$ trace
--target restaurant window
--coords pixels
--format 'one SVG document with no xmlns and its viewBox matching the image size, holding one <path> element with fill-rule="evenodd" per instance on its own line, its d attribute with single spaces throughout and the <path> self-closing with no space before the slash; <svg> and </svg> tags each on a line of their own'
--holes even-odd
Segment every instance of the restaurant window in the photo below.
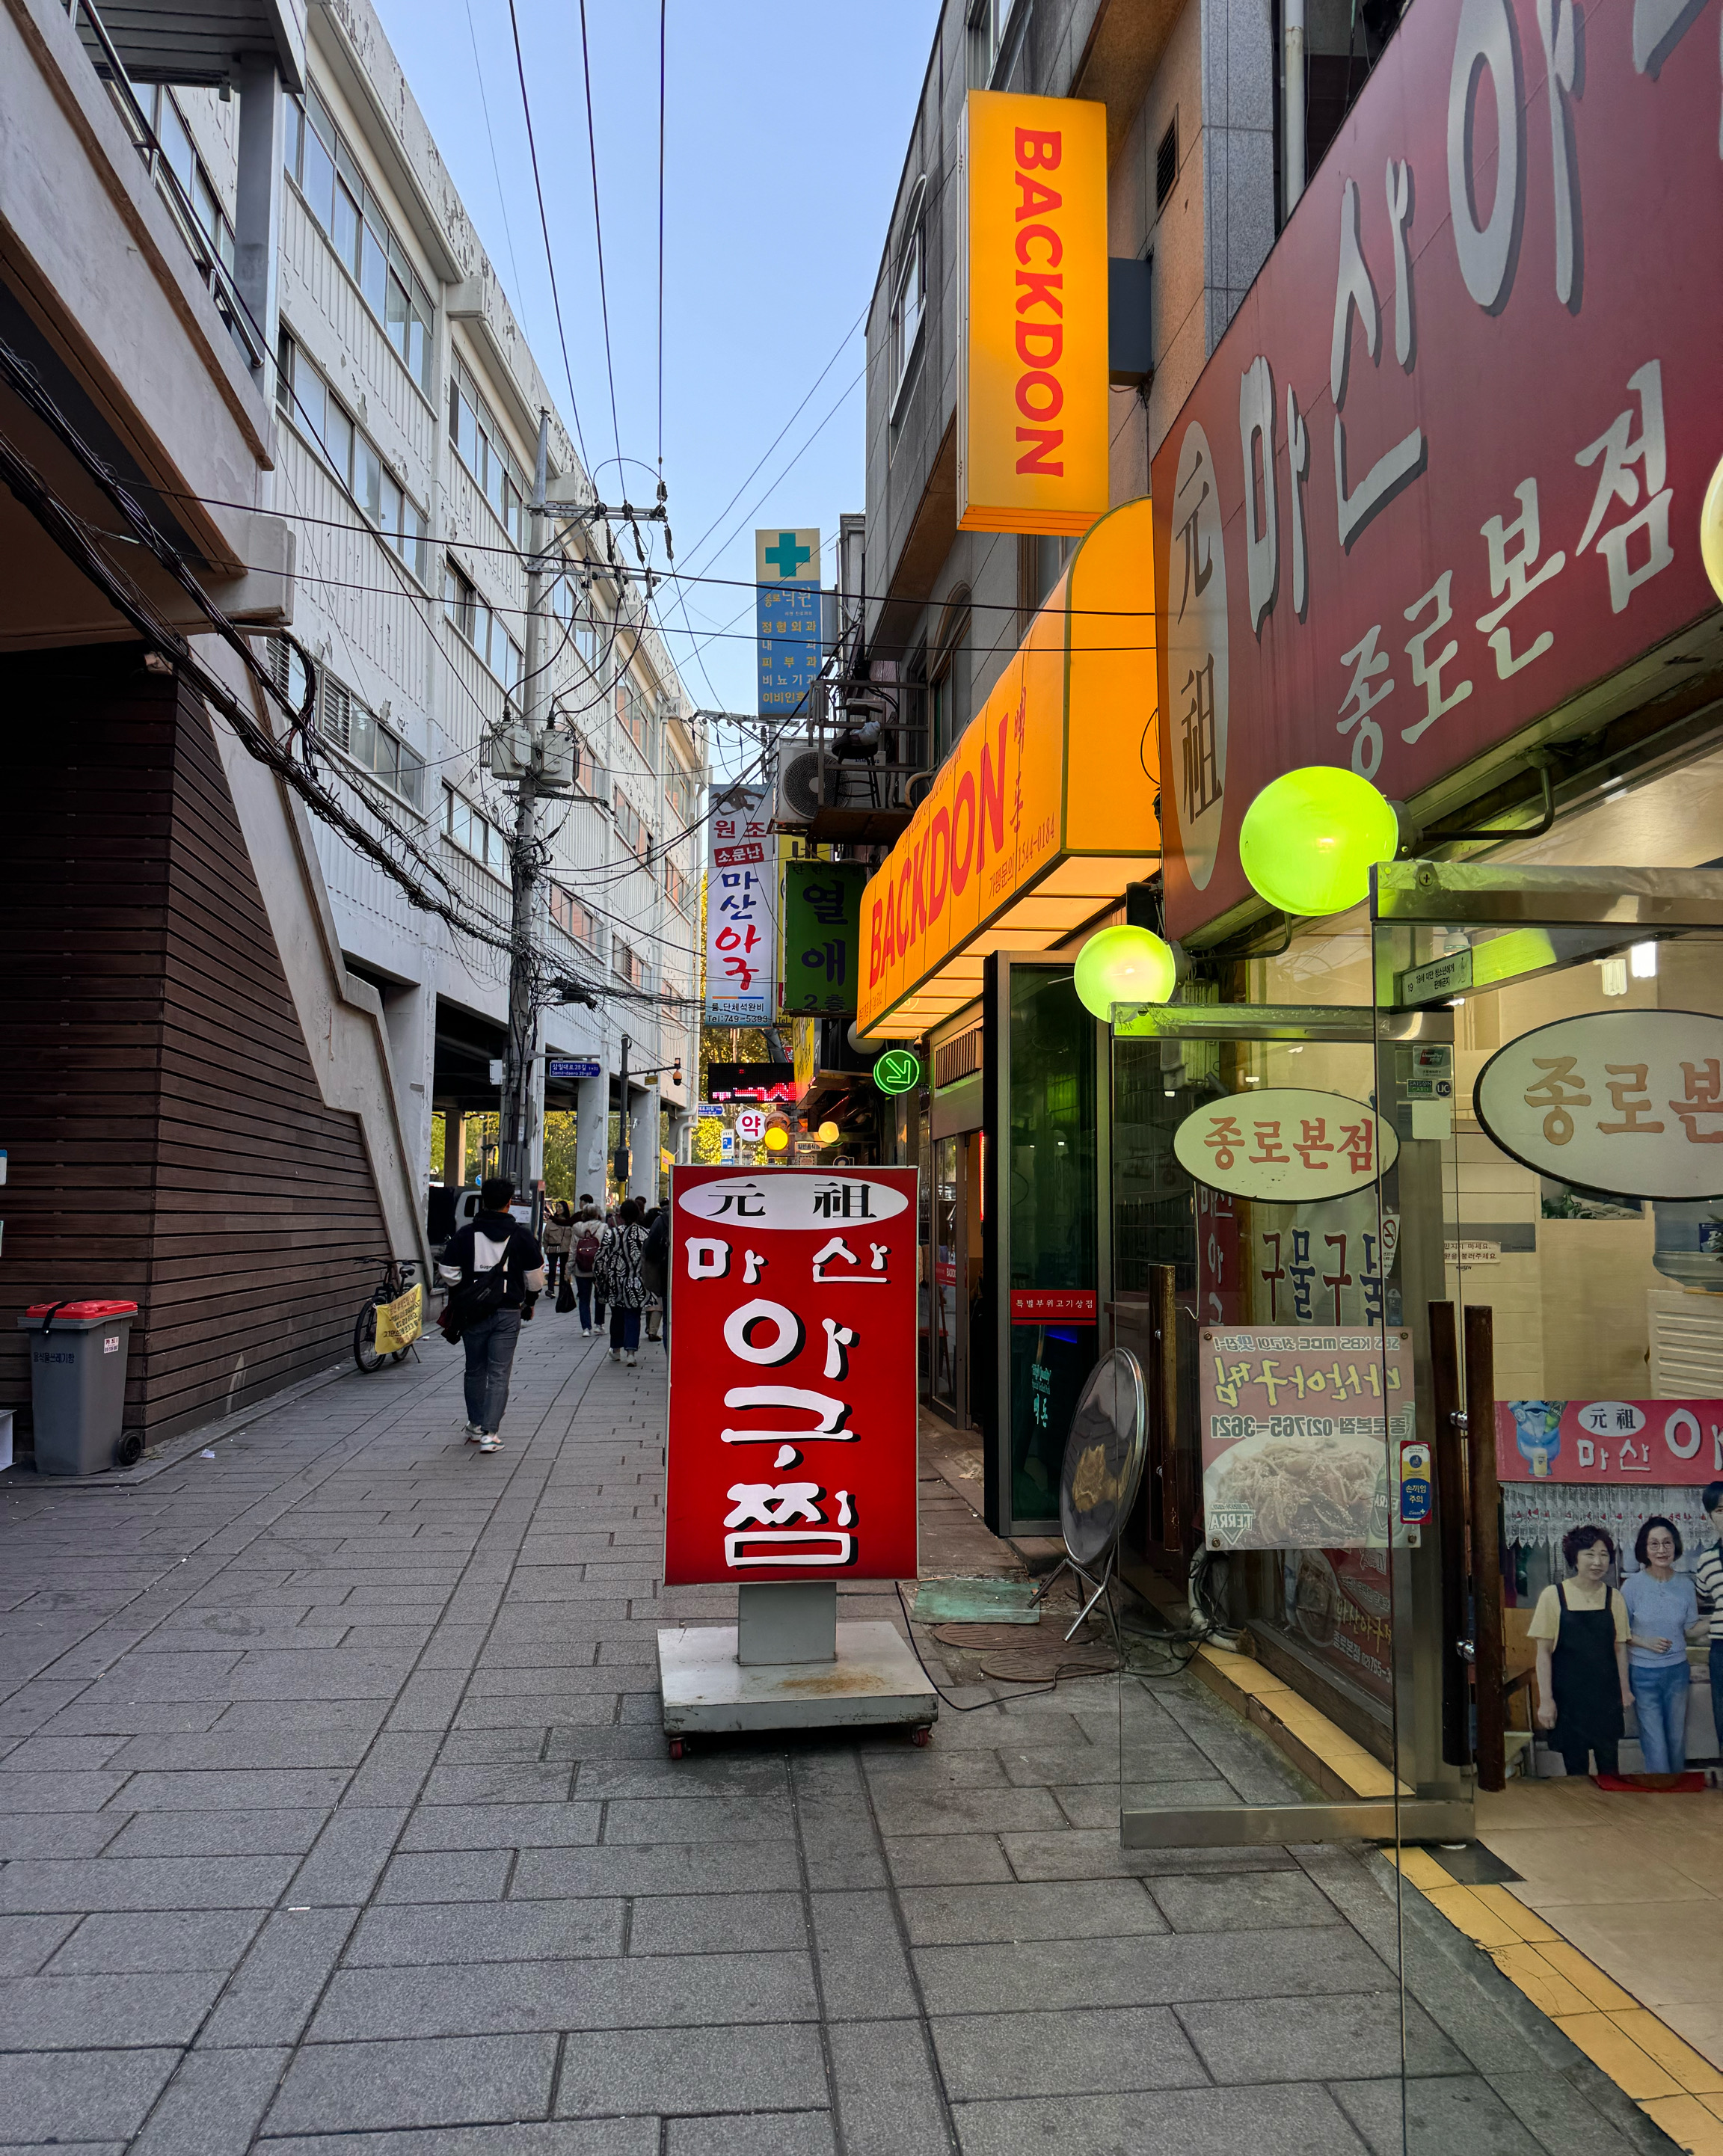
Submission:
<svg viewBox="0 0 1723 2156">
<path fill-rule="evenodd" d="M 284 167 L 416 385 L 428 397 L 431 391 L 434 305 L 381 205 L 360 174 L 356 158 L 315 88 L 308 87 L 305 100 L 284 96 Z"/>
</svg>

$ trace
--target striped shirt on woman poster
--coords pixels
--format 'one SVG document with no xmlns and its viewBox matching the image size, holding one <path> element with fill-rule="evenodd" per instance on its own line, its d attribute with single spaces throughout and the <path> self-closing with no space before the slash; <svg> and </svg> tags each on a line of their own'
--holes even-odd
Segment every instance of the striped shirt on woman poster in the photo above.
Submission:
<svg viewBox="0 0 1723 2156">
<path fill-rule="evenodd" d="M 1710 1616 L 1710 1675 L 1712 1708 L 1720 1757 L 1723 1757 L 1723 1481 L 1713 1481 L 1702 1491 L 1702 1504 L 1719 1537 L 1700 1554 L 1693 1573 L 1701 1607 Z"/>
</svg>

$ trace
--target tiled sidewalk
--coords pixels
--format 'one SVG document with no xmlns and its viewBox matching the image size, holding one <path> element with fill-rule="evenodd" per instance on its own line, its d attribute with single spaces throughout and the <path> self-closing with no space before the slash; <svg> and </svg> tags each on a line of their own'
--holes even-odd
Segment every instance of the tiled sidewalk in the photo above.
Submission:
<svg viewBox="0 0 1723 2156">
<path fill-rule="evenodd" d="M 433 1337 L 420 1364 L 332 1382 L 135 1489 L 86 1491 L 0 1481 L 0 2146 L 228 2156 L 254 2148 L 310 2156 L 1015 2156 L 1015 2152 L 1355 2156 L 1402 2148 L 1393 1876 L 1380 1858 L 1347 1850 L 1136 1855 L 1117 1846 L 1120 1702 L 1110 1678 L 942 1715 L 932 1742 L 758 1741 L 669 1763 L 657 1719 L 654 1625 L 733 1611 L 733 1594 L 658 1592 L 664 1364 L 623 1370 L 547 1313 L 525 1334 L 502 1455 L 482 1460 L 461 1443 L 458 1358 Z M 1456 1932 L 1408 1895 L 1412 2146 L 1422 2156 L 1608 2156 L 1672 2145 Z M 1134 1802 L 1283 1790 L 1288 1770 L 1191 1678 L 1128 1681 Z M 859 1591 L 847 1614 L 897 1615 L 895 1596 Z"/>
</svg>

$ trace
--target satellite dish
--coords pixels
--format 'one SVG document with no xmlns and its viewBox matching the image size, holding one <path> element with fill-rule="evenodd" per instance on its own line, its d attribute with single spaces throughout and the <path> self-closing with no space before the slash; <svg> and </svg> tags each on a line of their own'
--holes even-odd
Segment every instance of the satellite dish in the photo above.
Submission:
<svg viewBox="0 0 1723 2156">
<path fill-rule="evenodd" d="M 1064 1638 L 1069 1640 L 1109 1590 L 1119 1543 L 1135 1505 L 1144 1471 L 1147 1435 L 1146 1392 L 1141 1365 L 1129 1350 L 1116 1348 L 1098 1363 L 1089 1377 L 1073 1415 L 1062 1465 L 1059 1487 L 1060 1522 L 1066 1556 L 1033 1598 L 1040 1602 L 1061 1572 L 1069 1568 L 1092 1592 Z M 1116 1638 L 1117 1626 L 1109 1599 L 1108 1614 Z"/>
</svg>

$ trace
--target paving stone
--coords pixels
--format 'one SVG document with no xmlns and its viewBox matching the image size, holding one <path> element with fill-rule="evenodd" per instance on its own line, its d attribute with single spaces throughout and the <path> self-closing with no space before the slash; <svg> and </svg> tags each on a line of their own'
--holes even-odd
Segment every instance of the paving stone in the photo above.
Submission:
<svg viewBox="0 0 1723 2156">
<path fill-rule="evenodd" d="M 489 1967 L 481 1984 L 458 1964 L 403 1969 L 342 1969 L 331 1981 L 312 2028 L 315 2039 L 331 2041 L 467 2033 L 483 2029 L 510 2030 L 603 2029 L 818 2019 L 811 1970 L 803 1952 L 506 1963 Z"/>
<path fill-rule="evenodd" d="M 271 1906 L 290 1876 L 297 1861 L 290 1856 L 213 1858 L 97 1858 L 88 1861 L 23 1860 L 8 1864 L 0 1874 L 0 1911 L 67 1911 L 238 1908 Z"/>
<path fill-rule="evenodd" d="M 1148 1887 L 1156 1903 L 1175 1930 L 1228 1932 L 1336 1924 L 1341 1919 L 1332 1903 L 1300 1873 L 1269 1871 L 1235 1876 L 1187 1875 L 1155 1879 Z"/>
<path fill-rule="evenodd" d="M 290 2055 L 284 2048 L 188 2051 L 156 2104 L 141 2135 L 133 2144 L 129 2156 L 246 2156 L 260 2119 L 274 2096 Z"/>
<path fill-rule="evenodd" d="M 895 1779 L 887 1787 L 876 1779 L 873 1792 L 875 1814 L 881 1833 L 888 1836 L 898 1835 L 936 1835 L 1058 1829 L 1068 1823 L 1050 1793 L 1041 1789 L 942 1789 L 935 1800 L 910 1787 L 899 1789 Z"/>
<path fill-rule="evenodd" d="M 931 2025 L 946 2090 L 953 2105 L 988 2099 L 1072 2096 L 1203 2085 L 1208 2081 L 1201 2062 L 1169 2007 L 1090 2008 L 935 2017 Z"/>
<path fill-rule="evenodd" d="M 192 1912 L 105 1912 L 87 1916 L 52 1959 L 50 1974 L 228 1970 L 237 1965 L 264 1919 L 259 1910 Z"/>
<path fill-rule="evenodd" d="M 629 1951 L 637 1954 L 671 1954 L 806 1948 L 808 1934 L 804 1897 L 797 1892 L 782 1892 L 773 1893 L 643 1897 L 633 1906 L 629 1931 Z"/>
<path fill-rule="evenodd" d="M 101 1768 L 123 1748 L 124 1739 L 111 1736 L 58 1736 L 39 1733 L 26 1738 L 0 1758 L 0 1777 L 34 1771 L 64 1772 L 79 1774 L 85 1769 Z M 0 1779 L 0 1804 L 9 1803 L 10 1783 Z"/>
<path fill-rule="evenodd" d="M 279 1910 L 269 1918 L 242 1967 L 230 1982 L 200 2041 L 207 2046 L 241 2047 L 293 2044 L 299 2040 L 354 1924 L 353 1909 L 314 1908 Z"/>
<path fill-rule="evenodd" d="M 1236 1935 L 1186 1935 L 916 1948 L 913 1955 L 929 2013 L 1016 2010 L 1067 2006 L 1161 2004 L 1193 1998 L 1278 1999 L 1386 1989 L 1390 1979 L 1383 1964 L 1351 1934 L 1337 1929 L 1311 1933 L 1263 1933 Z"/>
<path fill-rule="evenodd" d="M 832 2156 L 836 2146 L 828 2112 L 759 2113 L 667 2120 L 663 2146 L 665 2156 Z"/>
<path fill-rule="evenodd" d="M 1349 2078 L 1398 2073 L 1401 2060 L 1403 2004 L 1397 1987 L 1372 1994 L 1334 1998 L 1280 1998 L 1269 2015 L 1254 2001 L 1228 1999 L 1178 2004 L 1178 2018 L 1212 2076 L 1219 2083 Z M 1464 2071 L 1466 2062 L 1412 2000 L 1403 2005 L 1407 2061 L 1413 2072 L 1451 2074 Z"/>
<path fill-rule="evenodd" d="M 514 1898 L 564 1897 L 591 1895 L 729 1894 L 801 1887 L 800 1871 L 793 1843 L 775 1842 L 746 1849 L 724 1848 L 721 1845 L 688 1847 L 669 1843 L 652 1846 L 556 1850 L 522 1848 L 509 1890 Z"/>
<path fill-rule="evenodd" d="M 408 1815 L 403 1808 L 344 1808 L 330 1818 L 324 1831 L 293 1878 L 287 1898 L 293 1903 L 350 1907 L 368 1901 L 387 1866 Z"/>
<path fill-rule="evenodd" d="M 756 1845 L 768 1839 L 792 1839 L 795 1822 L 787 1798 L 769 1796 L 715 1799 L 693 1796 L 654 1799 L 624 1799 L 609 1803 L 605 1808 L 604 1839 L 608 1845 L 740 1841 Z"/>
<path fill-rule="evenodd" d="M 782 2026 L 728 2025 L 570 2035 L 566 2042 L 556 2097 L 557 2115 L 571 2117 L 637 2113 L 693 2114 L 732 2109 L 741 2091 L 762 2112 L 823 2107 L 828 2093 L 818 2029 L 810 2023 Z"/>
<path fill-rule="evenodd" d="M 885 1837 L 881 1845 L 893 1877 L 900 1887 L 928 1884 L 961 1884 L 1011 1881 L 1014 1875 L 998 1837 L 990 1834 Z"/>
<path fill-rule="evenodd" d="M 1403 2087 L 1397 2074 L 1381 2081 L 1356 2080 L 1336 2084 L 1331 2092 L 1375 2156 L 1403 2156 L 1403 2151 L 1464 2151 L 1467 2156 L 1542 2156 L 1542 2146 L 1485 2081 L 1469 2076 L 1413 2081 Z"/>
<path fill-rule="evenodd" d="M 171 1974 L 79 1975 L 49 1974 L 13 1979 L 6 1987 L 4 2012 L 5 2041 L 19 2051 L 91 2051 L 123 2035 L 129 2046 L 187 2045 L 197 2032 L 224 1979 L 222 1970 Z"/>
<path fill-rule="evenodd" d="M 357 2044 L 305 2044 L 296 2052 L 264 2122 L 268 2134 L 333 2131 L 346 2136 L 368 2128 L 423 2129 L 545 2113 L 549 2105 L 557 2044 L 552 2035 L 482 2035 Z"/>
<path fill-rule="evenodd" d="M 911 1943 L 917 1946 L 1049 1938 L 1116 1938 L 1166 1931 L 1167 1923 L 1143 1887 L 1134 1880 L 904 1888 L 900 1897 Z"/>
<path fill-rule="evenodd" d="M 235 1810 L 206 1812 L 152 1811 L 134 1815 L 104 1852 L 110 1857 L 300 1855 L 310 1847 L 331 1816 L 327 1810 L 317 1809 L 254 1810 Z"/>
<path fill-rule="evenodd" d="M 483 1902 L 500 1899 L 506 1887 L 515 1857 L 507 1849 L 397 1854 L 389 1861 L 376 1892 L 377 1901 L 387 1903 Z"/>
<path fill-rule="evenodd" d="M 1012 1873 L 1020 1879 L 1049 1881 L 1097 1877 L 1146 1876 L 1208 1871 L 1295 1870 L 1291 1856 L 1281 1849 L 1162 1850 L 1120 1848 L 1116 1823 L 1109 1830 L 1024 1834 L 1008 1832 L 999 1837 Z"/>
<path fill-rule="evenodd" d="M 296 1771 L 196 1771 L 135 1774 L 125 1784 L 124 1807 L 130 1810 L 283 1810 L 332 1806 L 338 1802 L 349 1779 L 349 1770 L 336 1768 Z"/>
<path fill-rule="evenodd" d="M 342 1958 L 347 1968 L 534 1961 L 620 1954 L 623 1946 L 625 1906 L 620 1900 L 592 1900 L 553 1902 L 495 1901 L 376 1907 L 366 1912 Z M 773 1943 L 801 1944 L 800 1938 Z M 714 1942 L 735 1947 L 738 1941 Z"/>
<path fill-rule="evenodd" d="M 540 1803 L 417 1806 L 400 1844 L 407 1851 L 465 1850 L 474 1848 L 572 1848 L 597 1841 L 602 1811 L 598 1805 L 546 1802 Z"/>
<path fill-rule="evenodd" d="M 438 1766 L 430 1774 L 422 1792 L 426 1805 L 467 1805 L 562 1804 L 570 1799 L 572 1774 L 567 1763 L 527 1763 Z"/>
<path fill-rule="evenodd" d="M 12 1814 L 42 1813 L 55 1815 L 97 1812 L 125 1787 L 127 1778 L 124 1773 L 90 1771 L 86 1769 L 8 1773 L 0 1765 L 4 1786 L 0 1786 L 0 1808 Z"/>
<path fill-rule="evenodd" d="M 1331 2096 L 1322 2088 L 1295 2085 L 1279 2088 L 1171 2090 L 1156 2094 L 1152 2105 L 1133 2095 L 964 2103 L 955 2110 L 962 2156 L 1023 2156 L 1026 2150 L 1080 2149 L 1085 2156 L 1364 2156 L 1367 2148 Z"/>
<path fill-rule="evenodd" d="M 815 1892 L 810 1897 L 818 1958 L 823 2010 L 828 2020 L 915 2016 L 920 2008 L 915 1983 L 900 1932 L 893 1897 L 885 1892 Z"/>
<path fill-rule="evenodd" d="M 92 2048 L 79 2051 L 0 2053 L 0 2143 L 100 2142 L 112 2136 L 125 2143 L 137 2130 L 181 2058 L 178 2049 L 155 2048 L 109 2050 Z"/>
<path fill-rule="evenodd" d="M 889 2021 L 854 2021 L 833 2027 L 829 2033 L 833 2083 L 845 2156 L 946 2156 L 952 2140 L 926 2033 L 918 2020 Z"/>
<path fill-rule="evenodd" d="M 59 1944 L 70 1935 L 79 1920 L 73 1915 L 0 1915 L 0 1977 L 33 1975 L 45 1964 Z"/>
</svg>

